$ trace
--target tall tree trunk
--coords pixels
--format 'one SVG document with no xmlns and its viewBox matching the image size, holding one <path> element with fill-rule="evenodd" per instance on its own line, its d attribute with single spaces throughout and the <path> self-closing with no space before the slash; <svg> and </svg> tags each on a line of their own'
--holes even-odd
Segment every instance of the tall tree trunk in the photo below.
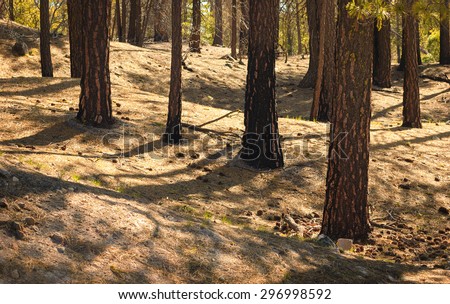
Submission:
<svg viewBox="0 0 450 304">
<path fill-rule="evenodd" d="M 157 42 L 168 42 L 169 40 L 168 27 L 168 16 L 167 1 L 165 0 L 156 0 L 154 6 L 155 17 L 154 24 L 154 41 Z"/>
<path fill-rule="evenodd" d="M 373 37 L 373 22 L 363 22 L 349 15 L 346 6 L 352 0 L 338 0 L 338 11 L 336 57 L 336 90 L 334 90 L 335 101 L 333 107 L 331 137 L 328 164 L 326 195 L 321 233 L 326 235 L 333 239 L 344 238 L 359 240 L 367 239 L 370 229 L 367 201 L 368 201 L 368 175 L 371 108 L 370 104 L 371 92 Z"/>
<path fill-rule="evenodd" d="M 449 16 L 450 12 L 450 0 L 443 0 L 443 7 L 441 8 L 440 29 L 440 52 L 439 61 L 441 65 L 450 64 L 450 33 L 449 29 L 450 25 L 450 20 Z"/>
<path fill-rule="evenodd" d="M 171 75 L 169 99 L 168 117 L 166 127 L 165 142 L 172 144 L 180 143 L 179 142 L 182 136 L 181 133 L 181 127 L 182 101 L 181 99 L 182 95 L 181 91 L 182 85 L 182 10 L 182 0 L 172 0 L 172 50 Z"/>
<path fill-rule="evenodd" d="M 298 55 L 303 55 L 302 36 L 301 26 L 300 15 L 300 9 L 299 0 L 295 0 L 296 4 L 296 19 L 297 37 L 298 42 L 297 49 Z"/>
<path fill-rule="evenodd" d="M 15 21 L 14 8 L 14 0 L 9 0 L 9 18 L 11 21 Z"/>
<path fill-rule="evenodd" d="M 81 78 L 82 72 L 83 57 L 82 56 L 82 21 L 83 17 L 82 12 L 82 0 L 68 0 L 67 4 L 68 6 L 69 37 L 70 45 L 71 77 L 76 78 Z"/>
<path fill-rule="evenodd" d="M 396 43 L 397 59 L 397 63 L 401 64 L 401 56 L 402 50 L 401 52 L 402 44 L 402 40 L 399 34 L 402 30 L 401 20 L 402 20 L 399 13 L 397 13 L 396 16 L 396 31 L 398 35 L 396 35 L 396 40 L 395 38 Z"/>
<path fill-rule="evenodd" d="M 402 31 L 402 53 L 399 66 L 397 69 L 399 71 L 404 71 L 405 67 L 405 58 L 404 51 L 406 47 L 405 46 L 406 41 L 405 40 L 405 32 L 404 34 L 405 27 L 404 22 L 405 24 L 405 16 L 403 16 L 402 21 L 403 30 Z M 419 23 L 417 19 L 415 21 L 416 25 L 415 26 L 415 33 L 416 39 L 415 37 L 416 45 L 416 54 L 418 62 L 418 65 L 422 65 L 421 53 L 420 46 L 420 36 L 419 27 L 418 29 Z"/>
<path fill-rule="evenodd" d="M 130 3 L 130 16 L 129 21 L 128 38 L 128 42 L 131 44 L 138 46 L 142 46 L 140 39 L 141 35 L 141 31 L 140 33 L 141 27 L 141 0 L 131 0 Z"/>
<path fill-rule="evenodd" d="M 241 58 L 241 60 L 243 55 L 247 55 L 248 51 L 249 33 L 249 10 L 248 12 L 249 4 L 249 0 L 240 0 L 241 19 L 240 23 L 239 44 L 239 54 Z"/>
<path fill-rule="evenodd" d="M 405 60 L 404 85 L 403 106 L 403 127 L 414 128 L 421 128 L 422 126 L 421 122 L 420 107 L 419 82 L 417 48 L 417 28 L 416 30 L 417 23 L 412 8 L 416 0 L 405 0 L 405 4 L 406 14 L 404 19 L 405 21 L 403 26 L 404 40 L 404 48 L 403 52 Z"/>
<path fill-rule="evenodd" d="M 313 0 L 306 0 L 307 8 L 308 21 L 309 37 L 310 55 L 308 71 L 300 83 L 299 86 L 303 88 L 311 88 L 315 86 L 317 75 L 318 66 L 319 48 L 319 27 L 320 19 L 318 11 L 318 5 L 319 1 Z"/>
<path fill-rule="evenodd" d="M 223 13 L 222 0 L 215 0 L 214 10 L 215 22 L 214 36 L 213 45 L 220 46 L 224 45 L 223 44 Z"/>
<path fill-rule="evenodd" d="M 416 24 L 416 39 L 417 49 L 418 65 L 422 65 L 421 49 L 420 40 L 420 24 L 418 19 L 415 20 Z"/>
<path fill-rule="evenodd" d="M 287 24 L 286 31 L 286 50 L 288 55 L 291 56 L 293 55 L 293 45 L 294 37 L 293 39 L 292 13 L 293 15 L 292 8 L 292 4 L 289 0 L 286 4 L 286 12 L 287 10 L 286 19 L 286 26 Z"/>
<path fill-rule="evenodd" d="M 122 0 L 122 36 L 119 37 L 119 41 L 122 42 L 126 42 L 127 24 L 127 0 Z M 119 1 L 121 0 L 116 0 Z"/>
<path fill-rule="evenodd" d="M 243 147 L 239 156 L 249 165 L 258 169 L 271 169 L 283 167 L 284 163 L 279 134 L 276 107 L 275 53 L 278 39 L 279 5 L 279 0 L 265 0 L 263 1 L 251 1 L 249 9 L 250 14 L 249 53 L 247 84 L 245 98 L 245 132 L 243 138 Z"/>
<path fill-rule="evenodd" d="M 336 27 L 335 17 L 336 5 L 336 0 L 329 0 L 325 1 L 321 1 L 319 7 L 322 12 L 320 15 L 325 17 L 320 19 L 319 38 L 319 49 L 320 49 L 318 61 L 318 73 L 316 81 L 315 92 L 310 116 L 311 120 L 316 120 L 324 122 L 330 121 L 331 117 L 331 108 L 334 96 L 333 97 L 335 65 Z"/>
<path fill-rule="evenodd" d="M 117 35 L 119 39 L 120 42 L 123 35 L 123 30 L 121 16 L 120 0 L 116 0 L 116 13 L 117 31 Z"/>
<path fill-rule="evenodd" d="M 107 127 L 113 123 L 112 112 L 111 87 L 109 65 L 109 43 L 108 34 L 109 30 L 110 0 L 82 0 L 83 15 L 82 30 L 83 68 L 81 82 L 81 90 L 79 106 L 79 111 L 77 117 L 83 123 L 99 127 Z"/>
<path fill-rule="evenodd" d="M 201 0 L 193 0 L 193 16 L 191 34 L 189 44 L 191 53 L 192 52 L 201 53 Z"/>
<path fill-rule="evenodd" d="M 389 19 L 385 19 L 387 20 L 383 20 L 382 27 L 383 28 L 379 29 L 376 21 L 374 27 L 374 52 L 373 83 L 378 86 L 382 88 L 391 88 L 391 43 L 390 36 L 391 28 Z"/>
<path fill-rule="evenodd" d="M 231 57 L 237 59 L 237 2 L 236 0 L 232 0 L 232 11 L 231 26 L 232 30 L 231 31 Z"/>
<path fill-rule="evenodd" d="M 41 67 L 42 77 L 53 77 L 53 70 L 51 54 L 50 45 L 50 31 L 49 0 L 41 0 L 40 3 L 40 47 Z"/>
</svg>

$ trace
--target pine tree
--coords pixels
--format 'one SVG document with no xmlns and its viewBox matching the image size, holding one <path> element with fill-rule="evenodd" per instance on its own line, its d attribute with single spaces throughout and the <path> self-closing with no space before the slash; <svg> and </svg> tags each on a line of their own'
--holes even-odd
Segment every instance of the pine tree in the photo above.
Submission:
<svg viewBox="0 0 450 304">
<path fill-rule="evenodd" d="M 40 3 L 40 44 L 41 66 L 42 77 L 53 77 L 53 68 L 51 55 L 50 44 L 50 27 L 49 4 L 49 0 L 41 0 Z"/>
</svg>

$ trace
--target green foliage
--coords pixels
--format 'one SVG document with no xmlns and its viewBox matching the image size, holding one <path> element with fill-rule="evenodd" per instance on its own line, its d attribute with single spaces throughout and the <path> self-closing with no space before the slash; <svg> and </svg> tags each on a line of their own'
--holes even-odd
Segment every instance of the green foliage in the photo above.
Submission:
<svg viewBox="0 0 450 304">
<path fill-rule="evenodd" d="M 440 44 L 440 32 L 438 29 L 435 29 L 431 30 L 429 35 L 426 41 L 426 47 L 429 52 L 430 53 L 422 57 L 422 60 L 426 63 L 436 62 L 439 60 Z"/>
</svg>

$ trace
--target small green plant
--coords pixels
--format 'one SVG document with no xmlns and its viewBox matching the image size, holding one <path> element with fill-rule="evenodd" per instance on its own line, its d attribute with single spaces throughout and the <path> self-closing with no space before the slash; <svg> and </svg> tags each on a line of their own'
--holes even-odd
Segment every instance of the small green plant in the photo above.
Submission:
<svg viewBox="0 0 450 304">
<path fill-rule="evenodd" d="M 102 181 L 101 181 L 97 179 L 93 178 L 89 180 L 92 184 L 98 187 L 101 187 L 103 185 Z"/>
<path fill-rule="evenodd" d="M 211 220 L 213 216 L 213 214 L 209 211 L 205 211 L 203 214 L 203 218 L 206 220 Z"/>
<path fill-rule="evenodd" d="M 231 219 L 226 216 L 223 216 L 221 219 L 222 223 L 229 225 L 232 225 L 233 224 Z"/>
<path fill-rule="evenodd" d="M 178 205 L 174 207 L 174 210 L 177 211 L 188 214 L 194 214 L 196 209 L 188 205 Z"/>
<path fill-rule="evenodd" d="M 76 182 L 80 181 L 82 178 L 81 176 L 77 174 L 73 174 L 71 177 L 72 180 Z"/>
</svg>

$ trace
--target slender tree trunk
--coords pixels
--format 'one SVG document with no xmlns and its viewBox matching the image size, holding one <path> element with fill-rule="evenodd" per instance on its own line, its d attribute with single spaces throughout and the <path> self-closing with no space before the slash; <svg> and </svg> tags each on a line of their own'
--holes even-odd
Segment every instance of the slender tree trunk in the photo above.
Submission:
<svg viewBox="0 0 450 304">
<path fill-rule="evenodd" d="M 450 33 L 449 29 L 450 25 L 450 20 L 449 16 L 450 12 L 450 0 L 443 0 L 443 7 L 441 8 L 440 29 L 440 57 L 439 61 L 441 65 L 450 64 Z"/>
<path fill-rule="evenodd" d="M 131 0 L 130 3 L 130 14 L 128 32 L 128 42 L 131 44 L 138 46 L 142 46 L 142 44 L 140 40 L 141 34 L 140 29 L 141 31 L 141 0 Z"/>
<path fill-rule="evenodd" d="M 68 6 L 69 37 L 70 45 L 71 78 L 81 78 L 82 72 L 82 66 L 83 62 L 82 55 L 82 18 L 83 20 L 82 11 L 82 0 L 68 0 L 67 4 Z"/>
<path fill-rule="evenodd" d="M 403 52 L 405 60 L 404 86 L 403 105 L 403 127 L 414 128 L 421 128 L 422 126 L 421 122 L 420 107 L 419 82 L 417 48 L 417 32 L 416 28 L 417 24 L 412 8 L 416 0 L 405 0 L 406 10 L 406 15 L 404 19 L 405 20 L 403 29 L 404 37 L 404 48 Z"/>
<path fill-rule="evenodd" d="M 51 54 L 50 45 L 50 31 L 49 0 L 41 0 L 40 3 L 40 47 L 41 63 L 41 67 L 42 77 L 53 77 L 53 70 Z"/>
<path fill-rule="evenodd" d="M 382 88 L 391 88 L 391 48 L 390 31 L 391 33 L 390 20 L 388 19 L 383 21 L 381 29 L 378 29 L 377 21 L 375 22 L 374 29 L 374 45 L 374 58 L 373 79 L 373 83 L 378 86 Z"/>
<path fill-rule="evenodd" d="M 99 127 L 107 127 L 113 123 L 112 112 L 111 87 L 109 65 L 109 43 L 108 34 L 109 30 L 110 0 L 82 0 L 83 16 L 82 29 L 83 45 L 82 43 L 83 55 L 83 68 L 81 82 L 81 90 L 79 107 L 79 111 L 77 117 L 83 123 Z"/>
<path fill-rule="evenodd" d="M 286 3 L 287 16 L 286 14 L 286 25 L 287 23 L 286 32 L 286 50 L 288 55 L 291 56 L 293 55 L 293 44 L 294 40 L 293 36 L 293 27 L 292 23 L 293 19 L 292 16 L 293 13 L 291 0 Z"/>
<path fill-rule="evenodd" d="M 237 4 L 236 0 L 232 0 L 232 9 L 231 28 L 232 28 L 231 35 L 231 57 L 237 59 Z"/>
<path fill-rule="evenodd" d="M 190 47 L 190 51 L 193 52 L 200 53 L 201 51 L 201 0 L 193 0 L 193 17 L 191 33 L 189 44 Z"/>
<path fill-rule="evenodd" d="M 303 55 L 302 36 L 301 26 L 300 15 L 300 9 L 299 0 L 295 0 L 296 4 L 296 26 L 297 30 L 298 50 L 297 48 L 298 55 Z"/>
<path fill-rule="evenodd" d="M 315 91 L 310 119 L 325 122 L 331 121 L 331 108 L 334 96 L 333 95 L 335 70 L 335 56 L 336 34 L 336 24 L 335 20 L 336 0 L 327 0 L 327 1 L 320 2 L 325 4 L 319 6 L 322 12 L 321 15 L 325 18 L 320 18 L 319 39 L 319 48 L 320 48 L 318 64 L 318 75 L 316 81 Z"/>
<path fill-rule="evenodd" d="M 15 21 L 14 8 L 14 0 L 9 0 L 9 18 L 11 21 Z"/>
<path fill-rule="evenodd" d="M 367 239 L 370 229 L 368 209 L 368 175 L 371 108 L 370 104 L 371 92 L 373 37 L 373 22 L 363 22 L 349 15 L 346 6 L 352 0 L 338 0 L 338 10 L 336 60 L 336 90 L 334 90 L 335 101 L 333 105 L 332 124 L 327 177 L 327 186 L 321 233 L 326 235 L 335 240 L 339 238 L 348 238 L 356 240 L 362 240 Z"/>
<path fill-rule="evenodd" d="M 420 36 L 420 28 L 419 30 L 420 24 L 418 19 L 415 20 L 416 24 L 416 36 L 417 50 L 418 64 L 419 66 L 423 64 L 422 61 L 421 53 Z"/>
<path fill-rule="evenodd" d="M 120 0 L 116 0 L 116 13 L 117 31 L 117 35 L 119 39 L 120 42 L 123 35 L 123 30 L 121 16 Z"/>
<path fill-rule="evenodd" d="M 315 86 L 317 75 L 318 66 L 319 48 L 319 28 L 320 18 L 318 12 L 318 5 L 319 1 L 313 0 L 306 0 L 308 20 L 309 36 L 310 55 L 308 71 L 298 86 L 305 88 L 311 88 Z"/>
<path fill-rule="evenodd" d="M 181 91 L 182 85 L 182 26 L 181 28 L 182 20 L 182 0 L 172 0 L 172 52 L 171 75 L 168 116 L 166 127 L 165 141 L 171 144 L 179 143 L 181 137 L 181 133 L 182 95 Z"/>
<path fill-rule="evenodd" d="M 249 33 L 249 10 L 248 12 L 249 4 L 249 0 L 240 0 L 241 18 L 240 24 L 239 43 L 239 54 L 241 58 L 241 60 L 243 55 L 247 55 L 248 51 Z"/>
<path fill-rule="evenodd" d="M 122 34 L 119 38 L 119 41 L 122 42 L 126 42 L 127 24 L 127 0 L 122 0 Z M 121 0 L 116 0 L 119 1 Z"/>
<path fill-rule="evenodd" d="M 397 34 L 395 41 L 396 41 L 397 59 L 397 63 L 399 63 L 400 65 L 401 60 L 401 56 L 402 50 L 401 52 L 402 44 L 402 39 Z M 400 33 L 402 30 L 401 22 L 401 18 L 399 14 L 397 12 L 396 17 L 396 29 L 397 33 Z"/>
<path fill-rule="evenodd" d="M 249 57 L 247 83 L 245 100 L 245 132 L 243 138 L 243 147 L 239 156 L 249 165 L 258 169 L 271 169 L 283 167 L 284 163 L 279 134 L 276 107 L 275 54 L 278 37 L 279 7 L 279 0 L 266 0 L 262 1 L 250 1 L 250 14 Z"/>
<path fill-rule="evenodd" d="M 223 13 L 222 0 L 215 0 L 214 10 L 215 20 L 215 25 L 214 36 L 213 45 L 220 46 L 224 45 L 223 44 Z"/>
<path fill-rule="evenodd" d="M 168 27 L 168 14 L 169 16 L 167 9 L 167 0 L 156 0 L 155 3 L 154 10 L 155 14 L 154 27 L 154 41 L 157 42 L 168 42 L 169 40 Z"/>
</svg>

